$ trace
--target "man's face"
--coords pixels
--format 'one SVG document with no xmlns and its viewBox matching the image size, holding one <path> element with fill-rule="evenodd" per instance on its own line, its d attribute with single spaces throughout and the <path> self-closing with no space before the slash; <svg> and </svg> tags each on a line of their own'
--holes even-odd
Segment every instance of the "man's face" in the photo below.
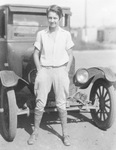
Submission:
<svg viewBox="0 0 116 150">
<path fill-rule="evenodd" d="M 50 11 L 48 14 L 48 19 L 49 27 L 54 28 L 58 26 L 59 24 L 60 19 L 58 15 L 54 12 Z"/>
</svg>

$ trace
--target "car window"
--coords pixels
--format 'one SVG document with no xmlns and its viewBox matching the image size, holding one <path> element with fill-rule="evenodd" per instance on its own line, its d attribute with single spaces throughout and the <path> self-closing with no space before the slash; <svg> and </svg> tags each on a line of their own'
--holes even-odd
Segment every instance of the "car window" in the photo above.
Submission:
<svg viewBox="0 0 116 150">
<path fill-rule="evenodd" d="M 17 14 L 13 14 L 13 26 L 14 36 L 19 37 L 30 37 L 35 36 L 36 32 L 38 31 L 40 27 L 46 27 L 47 25 L 47 21 L 46 14 L 27 14 L 19 13 L 21 14 L 15 13 Z"/>
<path fill-rule="evenodd" d="M 29 26 L 47 26 L 47 21 L 46 14 L 13 14 L 13 24 L 16 25 L 21 25 L 26 26 L 24 25 Z"/>
</svg>

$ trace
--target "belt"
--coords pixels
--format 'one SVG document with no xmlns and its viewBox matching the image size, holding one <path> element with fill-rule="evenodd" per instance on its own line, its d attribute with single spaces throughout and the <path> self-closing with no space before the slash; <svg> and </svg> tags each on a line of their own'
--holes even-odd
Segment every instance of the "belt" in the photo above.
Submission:
<svg viewBox="0 0 116 150">
<path fill-rule="evenodd" d="M 64 64 L 59 66 L 43 66 L 43 65 L 41 66 L 48 69 L 52 68 L 55 68 L 66 67 L 67 63 Z"/>
</svg>

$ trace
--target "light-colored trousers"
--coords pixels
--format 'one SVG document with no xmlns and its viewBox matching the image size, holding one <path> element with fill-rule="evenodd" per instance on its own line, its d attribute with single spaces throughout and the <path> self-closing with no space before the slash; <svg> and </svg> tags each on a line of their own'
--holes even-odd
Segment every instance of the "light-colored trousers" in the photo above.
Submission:
<svg viewBox="0 0 116 150">
<path fill-rule="evenodd" d="M 68 73 L 65 68 L 66 68 L 66 66 L 63 66 L 59 67 L 42 67 L 42 69 L 38 72 L 36 77 L 35 80 L 34 90 L 36 97 L 36 105 L 35 109 L 38 109 L 39 111 L 43 111 L 47 101 L 48 93 L 50 92 L 52 85 L 54 90 L 56 103 L 57 108 L 62 108 L 60 109 L 66 110 L 66 100 L 69 94 L 69 80 Z"/>
</svg>

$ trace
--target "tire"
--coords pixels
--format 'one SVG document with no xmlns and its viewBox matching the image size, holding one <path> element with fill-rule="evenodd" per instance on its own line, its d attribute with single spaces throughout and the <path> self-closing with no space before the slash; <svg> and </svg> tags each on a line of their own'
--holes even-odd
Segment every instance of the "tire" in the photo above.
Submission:
<svg viewBox="0 0 116 150">
<path fill-rule="evenodd" d="M 1 88 L 1 93 L 0 108 L 4 108 L 2 109 L 4 110 L 0 117 L 2 132 L 3 136 L 7 141 L 13 141 L 14 137 L 15 138 L 17 127 L 17 112 L 16 99 L 14 90 L 11 88 L 5 88 L 3 85 Z"/>
<path fill-rule="evenodd" d="M 91 100 L 93 105 L 95 101 L 96 98 L 96 102 L 98 102 L 99 109 L 95 110 L 91 110 L 91 115 L 93 120 L 98 127 L 103 130 L 106 130 L 111 127 L 114 121 L 115 117 L 115 101 L 116 97 L 114 89 L 115 88 L 106 81 L 102 79 L 98 80 L 94 83 L 94 84 L 91 91 L 90 96 L 90 102 Z"/>
</svg>

